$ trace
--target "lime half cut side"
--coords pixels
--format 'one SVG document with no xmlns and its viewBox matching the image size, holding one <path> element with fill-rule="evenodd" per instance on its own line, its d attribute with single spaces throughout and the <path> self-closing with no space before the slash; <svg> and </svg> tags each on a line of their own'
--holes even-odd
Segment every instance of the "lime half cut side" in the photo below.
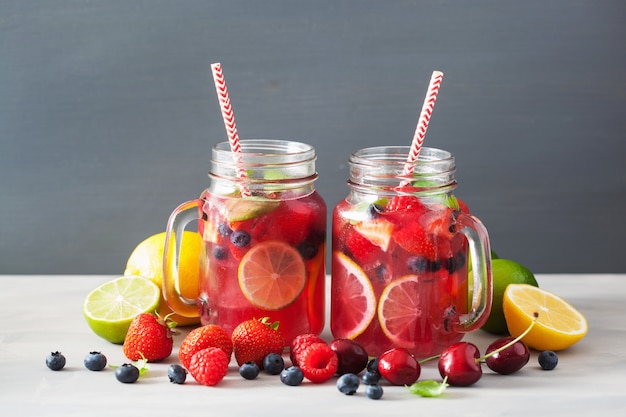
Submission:
<svg viewBox="0 0 626 417">
<path fill-rule="evenodd" d="M 88 324 L 94 333 L 112 343 L 119 344 L 123 343 L 131 321 L 139 313 L 153 312 L 158 309 L 160 297 L 160 290 L 158 286 L 146 278 L 139 276 L 124 276 L 109 281 L 97 287 L 86 296 L 83 306 L 83 313 Z"/>
</svg>

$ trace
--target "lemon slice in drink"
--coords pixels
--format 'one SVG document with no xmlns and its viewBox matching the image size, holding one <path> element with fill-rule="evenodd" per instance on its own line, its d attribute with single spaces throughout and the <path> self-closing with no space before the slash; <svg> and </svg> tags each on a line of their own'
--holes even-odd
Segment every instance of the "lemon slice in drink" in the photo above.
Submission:
<svg viewBox="0 0 626 417">
<path fill-rule="evenodd" d="M 407 275 L 391 282 L 383 291 L 381 295 L 378 307 L 378 316 L 381 327 L 386 336 L 398 346 L 411 349 L 415 347 L 415 332 L 420 326 L 420 320 L 423 314 L 419 299 L 420 298 L 415 296 L 420 294 L 420 286 L 418 275 Z"/>
<path fill-rule="evenodd" d="M 245 254 L 240 263 L 238 271 L 238 278 L 240 287 L 245 297 L 254 305 L 262 309 L 273 311 L 286 307 L 294 302 L 304 289 L 307 280 L 305 263 L 298 251 L 293 247 L 281 241 L 266 241 L 257 244 Z"/>
<path fill-rule="evenodd" d="M 531 331 L 522 339 L 528 346 L 537 350 L 563 350 L 575 344 L 585 336 L 588 330 L 587 321 L 583 315 L 570 304 L 558 296 L 546 290 L 527 284 L 509 284 L 504 292 L 503 303 L 504 316 L 511 336 L 516 337 L 523 333 L 529 326 L 535 313 L 539 313 L 537 320 Z"/>
<path fill-rule="evenodd" d="M 90 292 L 84 300 L 83 311 L 86 321 L 94 333 L 112 343 L 120 344 L 124 342 L 128 329 L 133 318 L 140 313 L 153 312 L 158 309 L 161 291 L 158 286 L 151 281 L 143 277 L 137 276 L 124 276 L 112 280 L 101 285 Z"/>
<path fill-rule="evenodd" d="M 371 282 L 363 270 L 345 254 L 337 251 L 333 255 L 333 270 L 332 297 L 335 301 L 332 306 L 331 316 L 337 319 L 331 321 L 331 330 L 335 338 L 343 338 L 354 339 L 365 331 L 372 321 L 376 313 L 376 297 Z"/>
</svg>

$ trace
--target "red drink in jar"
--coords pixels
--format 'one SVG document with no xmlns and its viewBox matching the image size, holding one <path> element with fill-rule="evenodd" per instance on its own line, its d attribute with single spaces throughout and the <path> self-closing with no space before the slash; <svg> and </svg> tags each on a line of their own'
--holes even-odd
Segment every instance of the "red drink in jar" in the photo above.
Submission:
<svg viewBox="0 0 626 417">
<path fill-rule="evenodd" d="M 488 315 L 491 299 L 490 253 L 487 232 L 478 219 L 467 212 L 451 192 L 456 188 L 454 157 L 445 151 L 424 147 L 409 179 L 404 172 L 408 147 L 381 147 L 358 150 L 350 157 L 350 195 L 336 206 L 333 215 L 333 236 L 331 310 L 331 331 L 335 337 L 344 337 L 356 340 L 374 357 L 393 347 L 404 347 L 419 358 L 439 353 L 447 346 L 460 340 L 464 333 L 480 327 Z M 472 257 L 473 275 L 468 279 L 468 255 Z"/>
<path fill-rule="evenodd" d="M 272 321 L 279 321 L 279 329 L 288 345 L 295 336 L 304 333 L 320 334 L 324 326 L 325 251 L 326 207 L 324 201 L 314 188 L 313 183 L 316 178 L 314 149 L 308 145 L 294 142 L 269 140 L 249 140 L 241 142 L 243 152 L 238 163 L 246 170 L 246 179 L 237 177 L 237 167 L 226 143 L 218 144 L 213 152 L 210 187 L 204 191 L 198 200 L 184 204 L 171 215 L 165 253 L 173 253 L 165 260 L 164 283 L 168 304 L 179 314 L 200 315 L 202 324 L 218 324 L 230 333 L 240 322 L 253 318 L 267 317 Z M 180 228 L 192 219 L 198 219 L 198 231 L 203 238 L 198 300 L 186 300 L 176 292 L 175 244 Z M 242 180 L 251 196 L 241 197 Z"/>
</svg>

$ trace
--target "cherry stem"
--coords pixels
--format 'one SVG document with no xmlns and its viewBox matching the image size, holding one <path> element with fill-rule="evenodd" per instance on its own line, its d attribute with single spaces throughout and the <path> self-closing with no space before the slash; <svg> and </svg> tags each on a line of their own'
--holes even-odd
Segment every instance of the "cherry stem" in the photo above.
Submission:
<svg viewBox="0 0 626 417">
<path fill-rule="evenodd" d="M 477 359 L 476 358 L 476 363 L 483 362 L 489 357 L 510 347 L 519 341 L 529 333 L 534 326 L 540 314 L 536 312 L 533 315 L 533 319 L 527 329 L 517 337 L 506 344 L 500 347 Z"/>
<path fill-rule="evenodd" d="M 437 355 L 435 355 L 421 359 L 417 361 L 420 365 L 431 360 L 438 359 L 441 355 L 439 354 Z"/>
</svg>

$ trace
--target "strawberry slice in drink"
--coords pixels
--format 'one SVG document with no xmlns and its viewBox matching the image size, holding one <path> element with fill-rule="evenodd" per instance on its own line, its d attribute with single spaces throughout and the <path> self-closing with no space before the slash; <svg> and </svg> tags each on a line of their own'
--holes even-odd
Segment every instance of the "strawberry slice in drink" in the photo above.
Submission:
<svg viewBox="0 0 626 417">
<path fill-rule="evenodd" d="M 399 195 L 391 198 L 385 208 L 386 213 L 391 213 L 399 211 L 404 212 L 412 212 L 415 216 L 415 214 L 419 214 L 426 210 L 426 208 L 422 202 L 420 201 L 418 197 L 411 195 Z"/>
<path fill-rule="evenodd" d="M 382 219 L 373 219 L 358 223 L 354 227 L 356 231 L 367 239 L 373 244 L 379 247 L 386 252 L 389 246 L 394 226 L 391 222 L 381 218 Z"/>
<path fill-rule="evenodd" d="M 279 207 L 269 216 L 265 219 L 265 236 L 264 240 L 281 240 L 286 242 L 293 246 L 297 246 L 305 240 L 311 232 L 313 224 L 317 217 L 317 211 L 319 207 L 303 202 L 292 200 L 282 201 Z"/>
<path fill-rule="evenodd" d="M 412 222 L 399 229 L 393 236 L 396 243 L 401 247 L 411 254 L 418 255 L 430 260 L 434 260 L 437 259 L 437 248 L 430 235 L 426 233 L 423 227 L 418 222 Z"/>
</svg>

